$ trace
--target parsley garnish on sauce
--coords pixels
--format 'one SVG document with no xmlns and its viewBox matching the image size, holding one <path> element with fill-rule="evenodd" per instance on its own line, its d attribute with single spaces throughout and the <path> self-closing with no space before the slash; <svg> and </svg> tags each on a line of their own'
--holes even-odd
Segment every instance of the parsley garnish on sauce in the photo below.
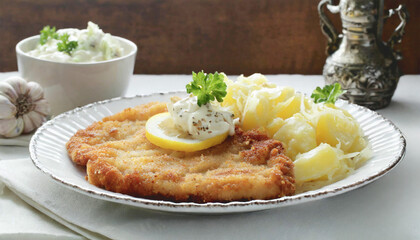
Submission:
<svg viewBox="0 0 420 240">
<path fill-rule="evenodd" d="M 57 45 L 58 50 L 62 52 L 66 52 L 67 54 L 71 55 L 71 51 L 72 51 L 78 46 L 78 42 L 76 41 L 70 41 L 68 40 L 69 36 L 66 32 L 65 34 L 61 35 L 59 39 L 63 42 L 58 42 Z"/>
<path fill-rule="evenodd" d="M 56 33 L 56 27 L 50 28 L 50 26 L 44 26 L 44 27 L 40 32 L 40 44 L 43 45 L 47 42 L 49 38 L 56 39 L 60 38 L 59 37 L 58 33 Z"/>
<path fill-rule="evenodd" d="M 44 27 L 40 32 L 40 44 L 43 45 L 50 39 L 56 39 L 61 41 L 62 42 L 57 42 L 57 47 L 58 51 L 64 52 L 68 54 L 69 55 L 71 55 L 71 52 L 78 46 L 78 42 L 76 41 L 69 41 L 69 35 L 66 33 L 59 35 L 56 31 L 56 27 L 44 26 Z"/>
<path fill-rule="evenodd" d="M 197 97 L 197 102 L 198 106 L 204 105 L 216 99 L 218 102 L 222 102 L 227 93 L 226 88 L 228 87 L 224 81 L 224 75 L 217 72 L 213 74 L 207 74 L 202 71 L 197 73 L 192 72 L 193 81 L 186 85 L 187 93 L 191 93 Z"/>
</svg>

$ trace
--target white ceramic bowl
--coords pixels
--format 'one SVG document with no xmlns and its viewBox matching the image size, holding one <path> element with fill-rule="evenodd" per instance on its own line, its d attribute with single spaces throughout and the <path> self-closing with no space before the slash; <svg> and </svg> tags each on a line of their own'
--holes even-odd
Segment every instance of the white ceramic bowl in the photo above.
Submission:
<svg viewBox="0 0 420 240">
<path fill-rule="evenodd" d="M 124 50 L 123 57 L 113 59 L 105 61 L 90 63 L 65 63 L 39 59 L 28 55 L 27 52 L 34 49 L 39 41 L 39 35 L 21 40 L 16 46 L 18 69 L 22 77 L 29 81 L 33 81 L 39 83 L 44 89 L 46 98 L 49 102 L 51 107 L 51 114 L 54 115 L 94 102 L 121 96 L 125 93 L 130 79 L 133 73 L 137 49 L 137 45 L 126 39 L 114 36 L 120 43 Z"/>
</svg>

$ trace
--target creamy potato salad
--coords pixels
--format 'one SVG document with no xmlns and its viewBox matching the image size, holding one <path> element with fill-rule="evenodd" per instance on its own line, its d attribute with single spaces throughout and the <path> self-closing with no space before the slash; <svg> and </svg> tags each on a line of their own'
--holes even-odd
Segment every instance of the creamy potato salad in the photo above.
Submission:
<svg viewBox="0 0 420 240">
<path fill-rule="evenodd" d="M 98 25 L 92 22 L 88 22 L 87 29 L 62 29 L 55 32 L 55 28 L 51 29 L 48 28 L 50 36 L 45 37 L 43 31 L 41 31 L 41 40 L 35 49 L 28 52 L 28 55 L 41 59 L 59 62 L 68 62 L 83 63 L 104 61 L 123 56 L 124 51 L 117 40 L 109 33 L 105 33 L 100 29 Z"/>
<path fill-rule="evenodd" d="M 235 81 L 227 80 L 227 94 L 223 101 L 222 106 L 234 113 L 235 117 L 239 117 L 241 126 L 244 130 L 259 129 L 265 132 L 271 137 L 282 142 L 286 150 L 286 155 L 294 161 L 294 170 L 296 181 L 297 193 L 320 188 L 344 178 L 350 174 L 364 163 L 372 154 L 370 146 L 357 120 L 345 110 L 337 107 L 333 104 L 316 103 L 311 99 L 289 87 L 281 87 L 271 83 L 261 74 L 254 74 L 248 77 L 241 76 Z"/>
</svg>

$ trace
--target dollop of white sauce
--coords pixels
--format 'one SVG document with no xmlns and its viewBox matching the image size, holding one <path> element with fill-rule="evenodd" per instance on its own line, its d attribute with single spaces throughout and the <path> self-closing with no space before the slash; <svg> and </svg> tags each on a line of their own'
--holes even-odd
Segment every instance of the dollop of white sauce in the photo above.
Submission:
<svg viewBox="0 0 420 240">
<path fill-rule="evenodd" d="M 188 133 L 193 138 L 203 140 L 228 132 L 232 136 L 235 132 L 235 124 L 237 124 L 238 120 L 233 118 L 234 114 L 226 110 L 219 106 L 208 103 L 199 107 L 197 103 L 197 96 L 189 96 L 189 97 L 176 101 L 171 100 L 171 103 L 168 104 L 168 110 L 171 115 L 175 125 L 177 127 L 182 131 Z"/>
<path fill-rule="evenodd" d="M 40 59 L 49 60 L 57 62 L 78 62 L 83 63 L 104 61 L 123 56 L 124 51 L 117 40 L 109 33 L 105 33 L 100 29 L 98 25 L 92 22 L 88 22 L 87 30 L 86 28 L 81 30 L 72 28 L 58 30 L 57 32 L 60 36 L 65 33 L 69 34 L 69 41 L 78 41 L 78 47 L 72 51 L 70 55 L 65 52 L 58 51 L 57 44 L 61 40 L 50 38 L 44 45 L 38 44 L 36 48 L 26 53 L 29 55 Z"/>
</svg>

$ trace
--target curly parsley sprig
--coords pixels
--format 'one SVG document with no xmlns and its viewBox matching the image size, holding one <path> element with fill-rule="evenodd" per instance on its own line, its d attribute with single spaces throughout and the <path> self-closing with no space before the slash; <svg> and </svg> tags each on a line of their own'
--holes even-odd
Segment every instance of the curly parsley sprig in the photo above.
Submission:
<svg viewBox="0 0 420 240">
<path fill-rule="evenodd" d="M 207 74 L 202 71 L 197 73 L 192 72 L 193 81 L 186 85 L 187 93 L 191 93 L 197 97 L 197 102 L 198 106 L 204 105 L 216 99 L 218 102 L 222 102 L 227 93 L 226 88 L 228 87 L 224 81 L 224 75 L 217 72 L 213 74 Z"/>
<path fill-rule="evenodd" d="M 57 45 L 58 50 L 62 52 L 66 52 L 67 54 L 71 55 L 71 52 L 78 46 L 78 42 L 76 41 L 69 41 L 69 36 L 66 32 L 65 34 L 61 35 L 59 39 L 63 42 L 58 42 Z"/>
<path fill-rule="evenodd" d="M 59 35 L 56 31 L 56 27 L 44 26 L 44 27 L 40 32 L 40 44 L 42 45 L 46 44 L 49 39 L 54 39 L 59 40 L 62 42 L 57 42 L 57 47 L 58 51 L 64 52 L 68 54 L 69 55 L 71 55 L 71 52 L 78 46 L 78 42 L 76 41 L 69 41 L 69 35 L 66 33 Z"/>
<path fill-rule="evenodd" d="M 341 85 L 338 83 L 334 83 L 336 84 L 328 85 L 324 86 L 324 88 L 317 87 L 313 92 L 311 96 L 311 98 L 313 98 L 315 103 L 318 103 L 325 102 L 326 104 L 331 103 L 329 104 L 334 104 L 340 95 L 344 94 L 346 91 L 341 89 Z"/>
<path fill-rule="evenodd" d="M 40 32 L 40 44 L 43 45 L 47 42 L 49 38 L 56 39 L 60 38 L 59 37 L 58 33 L 56 33 L 56 28 L 54 27 L 50 28 L 50 26 L 44 26 L 44 27 Z"/>
</svg>

